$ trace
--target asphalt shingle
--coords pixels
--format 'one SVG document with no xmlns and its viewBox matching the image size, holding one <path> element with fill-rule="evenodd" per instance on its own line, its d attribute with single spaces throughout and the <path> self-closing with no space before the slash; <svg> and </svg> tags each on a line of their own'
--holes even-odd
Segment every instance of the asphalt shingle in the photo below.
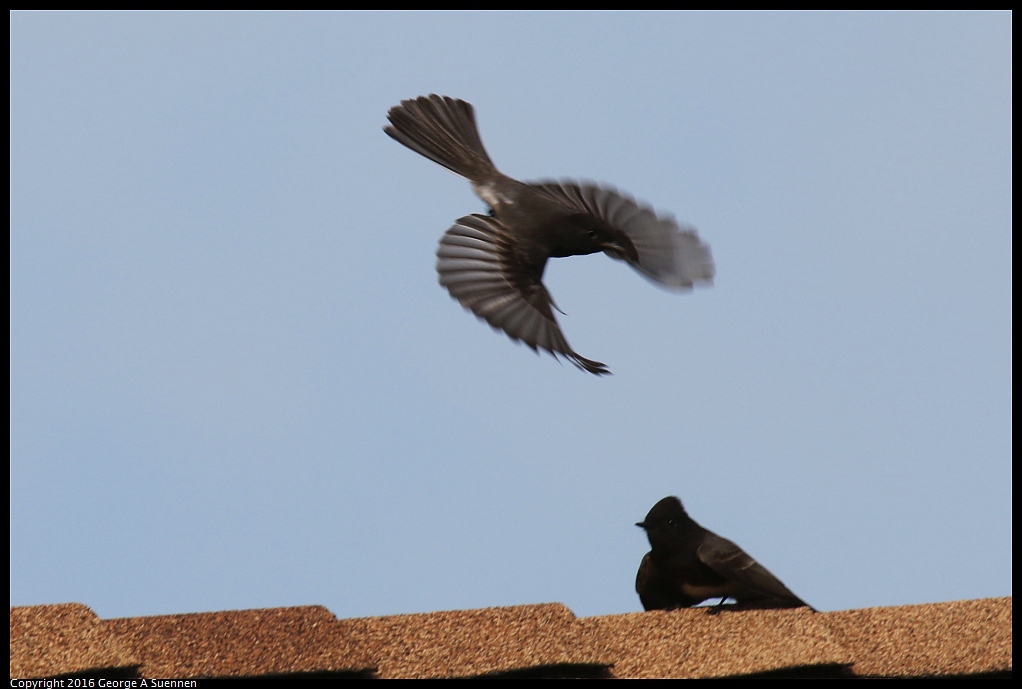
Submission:
<svg viewBox="0 0 1022 689">
<path fill-rule="evenodd" d="M 147 677 L 237 677 L 330 674 L 369 675 L 375 667 L 360 639 L 348 635 L 340 622 L 323 606 L 299 607 L 114 619 L 105 622 L 141 660 L 140 672 Z"/>
<path fill-rule="evenodd" d="M 40 678 L 105 671 L 110 675 L 132 674 L 139 661 L 105 625 L 91 609 L 79 603 L 60 604 L 10 608 L 10 677 L 29 677 Z"/>
</svg>

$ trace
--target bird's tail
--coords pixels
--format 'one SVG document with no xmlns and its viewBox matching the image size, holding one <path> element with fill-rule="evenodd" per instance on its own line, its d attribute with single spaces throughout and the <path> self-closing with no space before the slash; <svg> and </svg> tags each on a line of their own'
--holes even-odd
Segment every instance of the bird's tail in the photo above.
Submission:
<svg viewBox="0 0 1022 689">
<path fill-rule="evenodd" d="M 498 173 L 482 143 L 476 124 L 472 105 L 461 100 L 434 94 L 404 101 L 398 106 L 391 108 L 388 115 L 391 125 L 384 128 L 387 134 L 405 146 L 471 181 L 483 181 Z"/>
</svg>

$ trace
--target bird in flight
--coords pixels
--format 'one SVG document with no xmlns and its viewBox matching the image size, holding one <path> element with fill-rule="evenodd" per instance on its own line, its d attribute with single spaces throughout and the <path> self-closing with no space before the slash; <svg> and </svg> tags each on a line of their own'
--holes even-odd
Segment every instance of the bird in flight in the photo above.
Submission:
<svg viewBox="0 0 1022 689">
<path fill-rule="evenodd" d="M 465 307 L 514 340 L 565 358 L 583 370 L 598 375 L 611 373 L 604 364 L 578 355 L 568 344 L 553 312 L 557 307 L 542 281 L 547 259 L 602 252 L 615 259 L 626 261 L 643 275 L 667 289 L 686 290 L 698 283 L 711 283 L 715 271 L 710 251 L 691 227 L 679 226 L 671 216 L 661 216 L 613 188 L 571 181 L 520 182 L 500 173 L 489 157 L 480 138 L 472 105 L 460 99 L 431 95 L 405 101 L 389 110 L 386 133 L 402 144 L 470 181 L 476 194 L 489 206 L 489 214 L 471 214 L 458 219 L 439 241 L 437 268 L 440 283 Z"/>
<path fill-rule="evenodd" d="M 778 608 L 811 607 L 793 593 L 777 578 L 734 543 L 702 527 L 689 517 L 678 497 L 665 497 L 652 507 L 644 521 L 635 524 L 646 531 L 652 549 L 642 559 L 636 579 L 636 589 L 645 610 L 691 607 L 711 598 L 731 598 L 742 604 Z"/>
</svg>

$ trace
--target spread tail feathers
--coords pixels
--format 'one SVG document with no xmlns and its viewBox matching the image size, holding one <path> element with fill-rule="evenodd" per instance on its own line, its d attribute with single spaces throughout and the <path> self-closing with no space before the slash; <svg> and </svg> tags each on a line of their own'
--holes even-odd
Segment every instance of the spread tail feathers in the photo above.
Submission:
<svg viewBox="0 0 1022 689">
<path fill-rule="evenodd" d="M 476 124 L 472 105 L 464 101 L 434 94 L 404 101 L 390 110 L 387 116 L 392 125 L 385 128 L 386 133 L 400 143 L 457 174 L 472 181 L 483 181 L 497 172 L 482 143 Z"/>
</svg>

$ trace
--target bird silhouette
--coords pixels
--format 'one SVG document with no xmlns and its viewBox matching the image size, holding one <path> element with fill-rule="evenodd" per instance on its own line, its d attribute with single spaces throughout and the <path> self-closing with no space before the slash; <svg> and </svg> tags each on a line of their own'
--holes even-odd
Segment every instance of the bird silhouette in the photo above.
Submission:
<svg viewBox="0 0 1022 689">
<path fill-rule="evenodd" d="M 570 347 L 555 318 L 556 305 L 542 281 L 547 259 L 601 252 L 626 262 L 648 278 L 668 289 L 688 290 L 696 283 L 711 283 L 715 271 L 709 249 L 692 228 L 679 226 L 672 217 L 660 216 L 614 188 L 570 181 L 519 182 L 499 172 L 489 157 L 479 136 L 472 104 L 454 98 L 431 95 L 403 101 L 389 110 L 385 133 L 412 150 L 469 180 L 476 194 L 490 207 L 489 215 L 473 214 L 459 218 L 440 240 L 437 264 L 440 283 L 465 307 L 514 340 L 568 359 L 581 369 L 599 375 L 610 373 L 604 364 L 581 356 Z"/>
<path fill-rule="evenodd" d="M 642 559 L 636 578 L 636 590 L 646 610 L 692 607 L 710 598 L 733 598 L 739 603 L 762 607 L 784 608 L 810 606 L 795 595 L 777 578 L 734 543 L 702 527 L 689 517 L 678 497 L 665 497 L 650 510 L 644 521 L 635 524 L 646 531 L 652 549 Z"/>
</svg>

